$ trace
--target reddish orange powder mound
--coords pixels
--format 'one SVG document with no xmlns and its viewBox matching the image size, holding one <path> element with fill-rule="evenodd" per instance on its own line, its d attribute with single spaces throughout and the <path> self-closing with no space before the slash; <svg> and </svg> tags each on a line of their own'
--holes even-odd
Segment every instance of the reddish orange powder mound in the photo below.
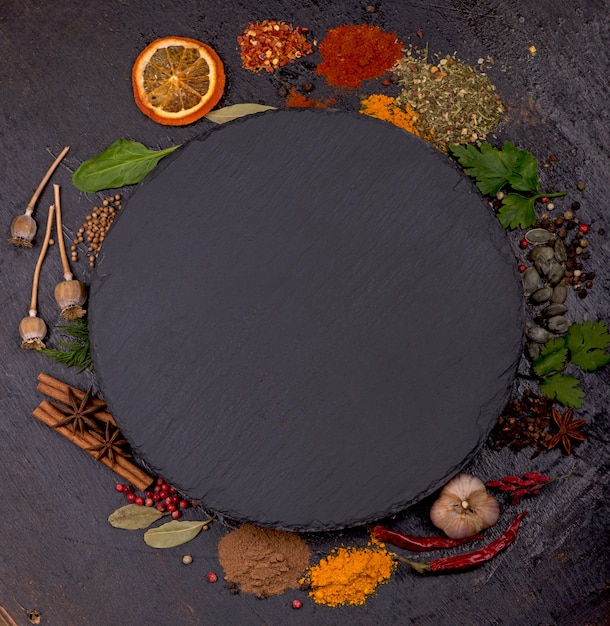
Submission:
<svg viewBox="0 0 610 626">
<path fill-rule="evenodd" d="M 286 99 L 286 104 L 288 108 L 328 108 L 335 105 L 335 101 L 332 97 L 325 100 L 308 98 L 304 95 L 297 92 L 295 88 L 291 88 Z"/>
<path fill-rule="evenodd" d="M 385 32 L 381 28 L 365 24 L 361 25 L 345 25 L 329 30 L 325 38 L 319 45 L 319 51 L 323 58 L 323 62 L 319 64 L 316 71 L 325 78 L 329 85 L 337 87 L 359 88 L 363 80 L 377 78 L 390 69 L 393 65 L 402 55 L 403 44 L 397 38 L 397 34 Z"/>
</svg>

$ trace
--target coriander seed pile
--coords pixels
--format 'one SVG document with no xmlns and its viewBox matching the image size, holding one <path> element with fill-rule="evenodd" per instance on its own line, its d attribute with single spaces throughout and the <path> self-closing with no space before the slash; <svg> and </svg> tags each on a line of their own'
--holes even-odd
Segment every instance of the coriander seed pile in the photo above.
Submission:
<svg viewBox="0 0 610 626">
<path fill-rule="evenodd" d="M 101 206 L 95 206 L 90 214 L 86 216 L 84 223 L 78 231 L 71 247 L 71 254 L 73 263 L 78 261 L 78 252 L 77 245 L 86 241 L 88 248 L 87 252 L 89 264 L 91 268 L 95 267 L 95 261 L 100 251 L 107 232 L 114 220 L 119 209 L 122 209 L 121 194 L 116 194 L 103 200 Z"/>
</svg>

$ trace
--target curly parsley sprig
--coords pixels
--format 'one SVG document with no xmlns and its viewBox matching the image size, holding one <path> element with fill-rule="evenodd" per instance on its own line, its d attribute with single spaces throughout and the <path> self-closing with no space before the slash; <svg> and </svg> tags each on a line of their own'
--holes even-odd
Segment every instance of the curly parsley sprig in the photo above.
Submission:
<svg viewBox="0 0 610 626">
<path fill-rule="evenodd" d="M 464 169 L 465 173 L 476 181 L 477 186 L 483 195 L 493 197 L 504 188 L 510 191 L 502 197 L 502 205 L 498 213 L 498 218 L 503 227 L 513 229 L 518 227 L 527 228 L 536 223 L 535 202 L 543 197 L 551 198 L 565 196 L 567 192 L 541 193 L 538 175 L 538 162 L 532 154 L 516 147 L 509 141 L 505 141 L 502 148 L 496 148 L 484 141 L 479 148 L 473 145 L 458 145 L 450 147 L 450 151 Z"/>
<path fill-rule="evenodd" d="M 584 397 L 584 392 L 575 376 L 563 374 L 568 366 L 573 365 L 580 367 L 584 372 L 591 372 L 601 368 L 610 363 L 610 354 L 606 351 L 610 345 L 610 335 L 606 326 L 601 320 L 578 323 L 573 323 L 565 336 L 553 338 L 546 342 L 542 348 L 539 355 L 532 360 L 533 371 L 540 380 L 539 386 L 542 393 L 550 399 L 572 408 L 578 408 L 582 406 Z"/>
</svg>

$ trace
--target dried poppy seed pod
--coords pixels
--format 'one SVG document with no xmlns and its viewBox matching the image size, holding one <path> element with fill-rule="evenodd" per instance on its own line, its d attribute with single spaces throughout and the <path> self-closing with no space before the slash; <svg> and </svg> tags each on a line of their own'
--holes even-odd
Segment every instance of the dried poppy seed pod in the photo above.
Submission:
<svg viewBox="0 0 610 626">
<path fill-rule="evenodd" d="M 35 221 L 31 216 L 31 213 L 25 213 L 14 218 L 11 224 L 11 236 L 9 242 L 18 247 L 31 248 L 33 240 L 37 230 L 37 225 Z"/>
<path fill-rule="evenodd" d="M 87 313 L 83 306 L 87 299 L 87 288 L 78 280 L 68 278 L 55 286 L 54 296 L 56 301 L 61 310 L 61 317 L 71 320 L 82 317 Z"/>
<path fill-rule="evenodd" d="M 56 223 L 57 234 L 64 276 L 64 281 L 56 285 L 54 293 L 55 299 L 61 310 L 61 316 L 71 320 L 82 317 L 86 314 L 86 310 L 81 306 L 86 302 L 87 296 L 87 290 L 84 284 L 77 280 L 73 279 L 66 251 L 62 228 L 61 208 L 60 199 L 60 186 L 54 183 L 54 188 Z"/>
<path fill-rule="evenodd" d="M 29 316 L 22 319 L 19 325 L 19 332 L 22 339 L 21 348 L 41 350 L 46 346 L 41 340 L 47 335 L 47 328 L 45 323 L 42 319 L 37 317 L 37 303 L 38 287 L 41 268 L 48 248 L 52 227 L 55 208 L 52 204 L 49 208 L 46 230 L 44 239 L 34 273 L 29 311 Z"/>
<path fill-rule="evenodd" d="M 41 193 L 52 174 L 55 170 L 68 151 L 70 147 L 65 147 L 54 161 L 45 174 L 27 205 L 26 209 L 24 214 L 16 217 L 12 222 L 11 227 L 11 238 L 9 238 L 9 242 L 16 246 L 20 247 L 31 248 L 34 237 L 38 226 L 32 216 L 36 203 Z"/>
<path fill-rule="evenodd" d="M 42 340 L 43 340 L 47 333 L 47 328 L 45 322 L 40 318 L 35 316 L 24 317 L 19 324 L 19 332 L 22 339 L 21 347 L 27 349 L 33 349 L 40 350 L 45 348 L 45 345 Z"/>
</svg>

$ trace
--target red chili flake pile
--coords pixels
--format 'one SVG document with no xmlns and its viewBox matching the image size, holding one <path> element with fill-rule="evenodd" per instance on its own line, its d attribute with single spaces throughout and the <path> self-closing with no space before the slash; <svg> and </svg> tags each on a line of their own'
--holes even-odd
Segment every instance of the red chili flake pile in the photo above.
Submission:
<svg viewBox="0 0 610 626">
<path fill-rule="evenodd" d="M 307 41 L 304 33 L 308 32 L 307 28 L 296 27 L 280 21 L 272 20 L 265 20 L 261 22 L 250 23 L 247 29 L 237 39 L 240 49 L 243 67 L 252 72 L 259 72 L 263 70 L 271 72 L 313 52 L 313 48 Z"/>
<path fill-rule="evenodd" d="M 337 87 L 359 88 L 363 80 L 377 78 L 392 68 L 395 62 L 401 58 L 403 45 L 397 38 L 397 34 L 385 32 L 379 27 L 364 24 L 360 25 L 345 25 L 329 30 L 326 36 L 319 46 L 319 50 L 323 58 L 323 62 L 319 64 L 316 71 L 325 78 L 329 85 Z"/>
</svg>

